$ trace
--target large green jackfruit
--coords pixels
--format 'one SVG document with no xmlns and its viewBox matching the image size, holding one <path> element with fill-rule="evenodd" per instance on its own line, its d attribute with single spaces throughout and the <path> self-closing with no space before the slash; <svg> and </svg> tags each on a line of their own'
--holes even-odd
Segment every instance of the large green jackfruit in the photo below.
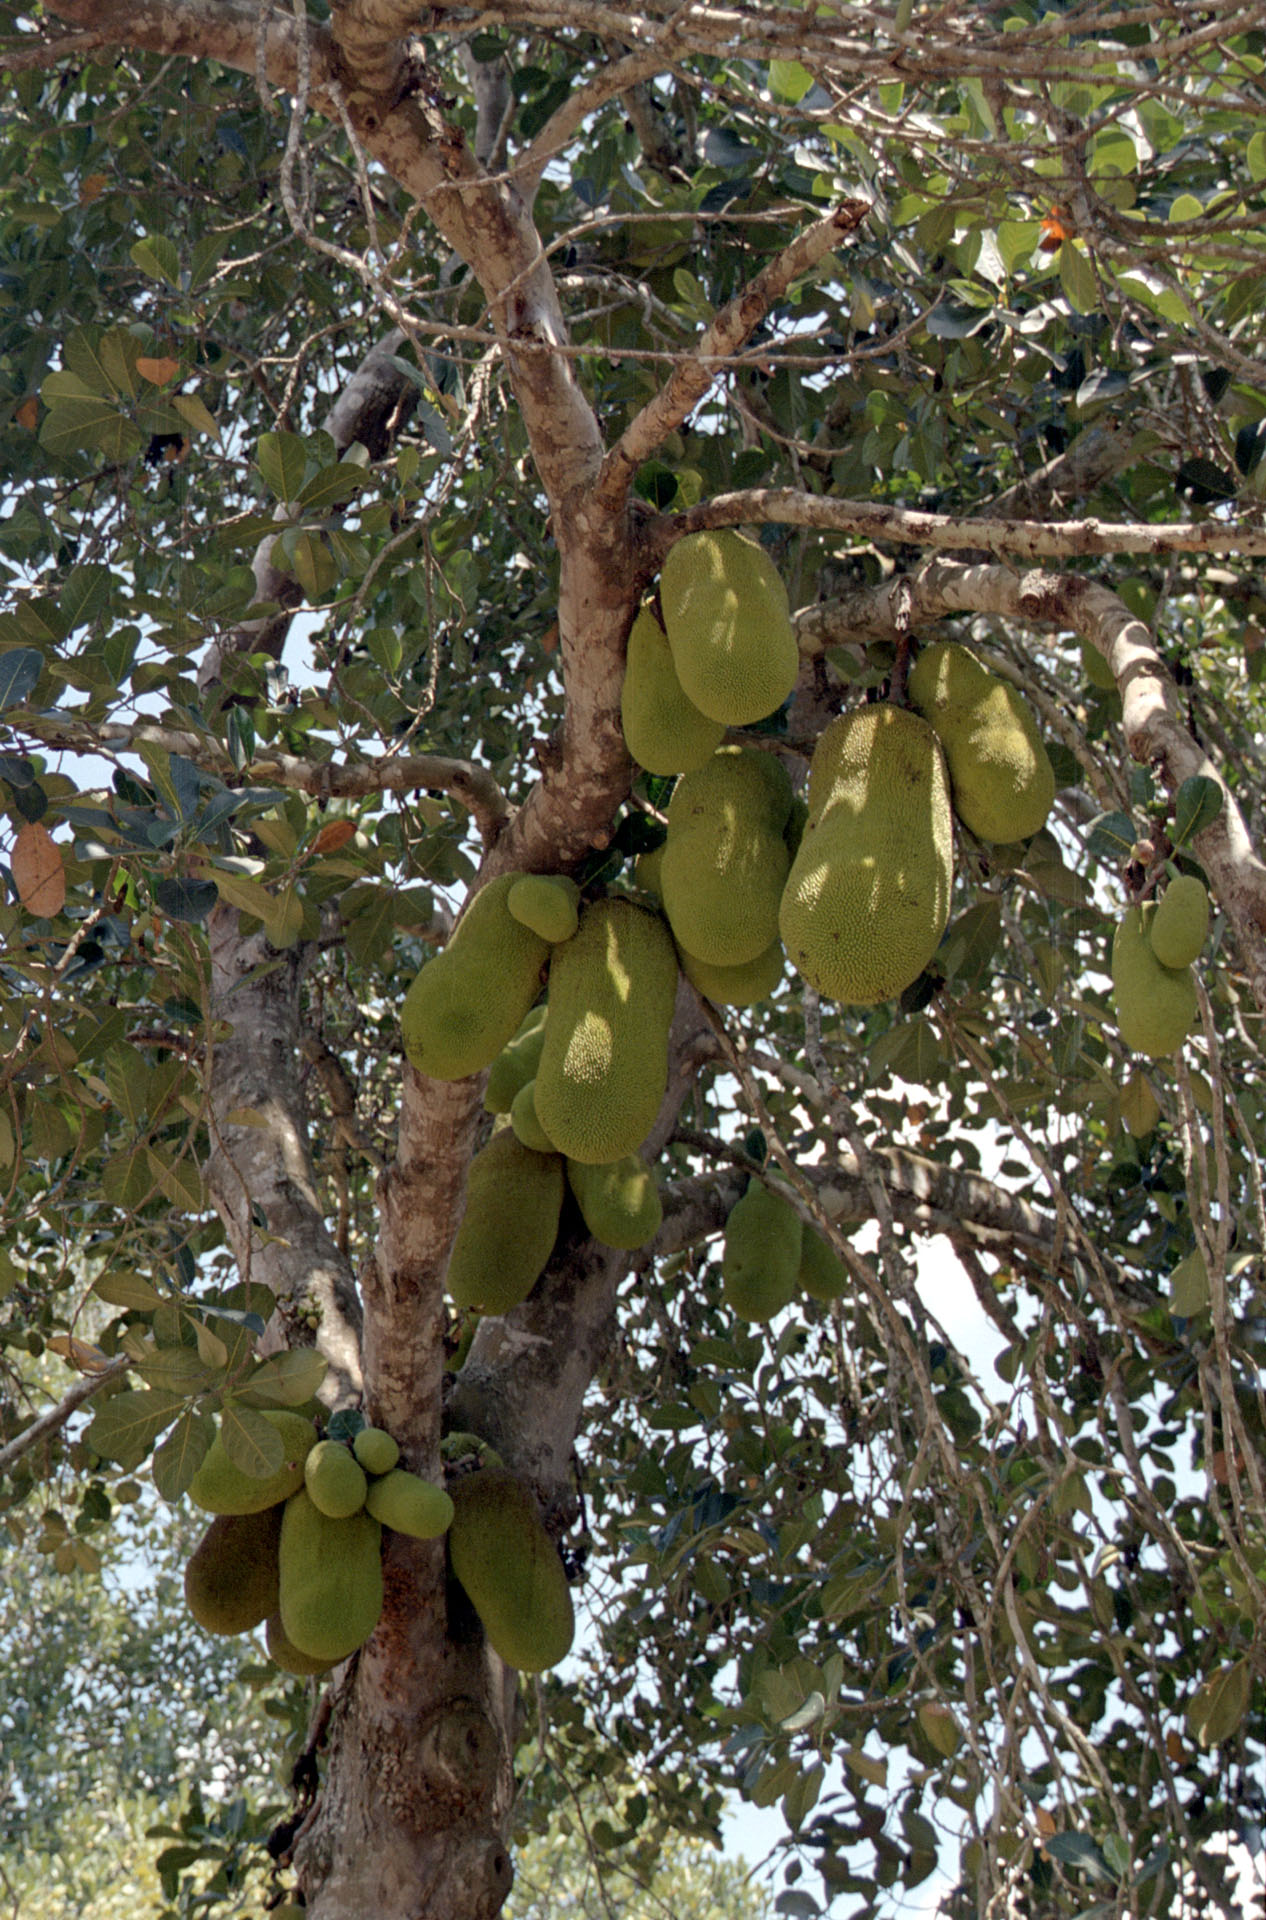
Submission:
<svg viewBox="0 0 1266 1920">
<path fill-rule="evenodd" d="M 731 1210 L 725 1226 L 722 1262 L 723 1300 L 742 1318 L 763 1323 L 787 1306 L 794 1295 L 800 1270 L 804 1229 L 801 1218 L 789 1201 L 754 1177 L 742 1197 Z"/>
<path fill-rule="evenodd" d="M 741 967 L 765 954 L 778 934 L 779 904 L 791 861 L 783 834 L 792 809 L 793 793 L 787 772 L 777 757 L 738 747 L 721 748 L 702 769 L 679 779 L 668 808 L 668 832 L 660 875 L 664 908 L 678 945 L 705 965 Z"/>
<path fill-rule="evenodd" d="M 567 1161 L 567 1178 L 589 1232 L 605 1245 L 626 1250 L 640 1248 L 650 1240 L 662 1223 L 663 1211 L 655 1175 L 638 1153 L 604 1165 L 590 1165 Z"/>
<path fill-rule="evenodd" d="M 483 1468 L 453 1483 L 454 1518 L 448 1535 L 452 1569 L 475 1610 L 492 1647 L 506 1664 L 527 1672 L 540 1672 L 557 1664 L 569 1652 L 574 1636 L 574 1613 L 566 1575 L 559 1554 L 541 1522 L 532 1493 L 505 1468 Z"/>
<path fill-rule="evenodd" d="M 872 1004 L 897 996 L 918 977 L 935 951 L 948 920 L 952 872 L 952 829 L 948 778 L 937 738 L 926 722 L 908 711 L 883 704 L 861 707 L 831 722 L 819 738 L 811 766 L 808 821 L 783 896 L 779 919 L 790 960 L 820 993 L 843 1003 Z"/>
<path fill-rule="evenodd" d="M 316 1432 L 311 1420 L 291 1410 L 265 1409 L 262 1416 L 279 1431 L 286 1452 L 282 1464 L 275 1472 L 261 1479 L 247 1474 L 231 1460 L 219 1433 L 214 1439 L 188 1490 L 193 1503 L 207 1512 L 218 1514 L 245 1514 L 259 1512 L 284 1500 L 303 1484 L 306 1456 L 316 1442 Z"/>
<path fill-rule="evenodd" d="M 515 1034 L 540 991 L 541 971 L 551 946 L 510 912 L 507 896 L 523 875 L 502 874 L 483 887 L 468 905 L 444 949 L 422 967 L 404 998 L 400 1017 L 406 1055 L 418 1071 L 446 1082 L 463 1078 L 488 1067 Z"/>
<path fill-rule="evenodd" d="M 500 1129 L 474 1159 L 469 1167 L 465 1211 L 450 1255 L 446 1285 L 455 1305 L 494 1314 L 505 1313 L 528 1297 L 548 1260 L 556 1239 L 564 1191 L 564 1167 L 559 1155 L 534 1152 L 523 1145 L 510 1127 Z"/>
<path fill-rule="evenodd" d="M 1202 950 L 1208 935 L 1210 911 L 1208 894 L 1202 882 L 1194 875 L 1182 874 L 1171 881 L 1157 904 L 1149 925 L 1149 936 L 1154 955 L 1167 968 L 1180 969 L 1195 961 Z"/>
<path fill-rule="evenodd" d="M 445 1489 L 407 1470 L 397 1468 L 374 1482 L 370 1487 L 366 1503 L 367 1511 L 382 1524 L 400 1533 L 424 1540 L 437 1538 L 448 1530 L 453 1516 L 453 1503 Z"/>
<path fill-rule="evenodd" d="M 1054 798 L 1054 773 L 1031 711 L 1016 689 L 984 667 L 966 647 L 939 641 L 923 649 L 907 680 L 910 700 L 937 733 L 948 765 L 954 809 L 967 827 L 982 840 L 1003 843 L 1027 839 L 1044 825 Z"/>
<path fill-rule="evenodd" d="M 678 980 L 676 955 L 670 933 L 660 917 L 624 899 L 608 898 L 585 907 L 576 938 L 554 951 L 545 1039 L 534 1090 L 536 1115 L 548 1136 L 566 1157 L 592 1165 L 617 1160 L 639 1148 L 654 1123 L 667 1086 L 668 1041 Z"/>
<path fill-rule="evenodd" d="M 725 725 L 704 715 L 686 695 L 679 680 L 666 635 L 649 607 L 639 611 L 628 640 L 626 669 L 621 698 L 622 725 L 626 744 L 633 760 L 650 773 L 663 776 L 684 773 L 703 765 L 723 740 Z"/>
<path fill-rule="evenodd" d="M 1150 902 L 1146 907 L 1131 906 L 1118 924 L 1113 941 L 1111 965 L 1115 1005 L 1121 1039 L 1132 1050 L 1154 1058 L 1171 1054 L 1182 1046 L 1198 1017 L 1197 997 L 1190 966 L 1170 970 L 1155 957 L 1149 936 L 1150 925 L 1155 909 Z"/>
<path fill-rule="evenodd" d="M 308 1493 L 319 1510 L 328 1517 L 342 1518 L 358 1512 L 366 1503 L 367 1483 L 366 1473 L 350 1449 L 339 1441 L 326 1439 L 318 1442 L 309 1454 L 305 1463 L 304 1481 Z"/>
<path fill-rule="evenodd" d="M 502 1049 L 490 1067 L 483 1103 L 486 1110 L 493 1113 L 508 1113 L 519 1090 L 535 1077 L 543 1043 L 546 1006 L 542 1003 L 531 1011 L 509 1043 Z"/>
<path fill-rule="evenodd" d="M 508 892 L 507 903 L 514 918 L 552 945 L 573 937 L 577 927 L 580 890 L 576 883 L 565 876 L 550 874 L 530 874 L 519 877 Z"/>
<path fill-rule="evenodd" d="M 310 1656 L 294 1646 L 285 1633 L 279 1613 L 273 1612 L 266 1621 L 265 1634 L 267 1650 L 274 1663 L 284 1671 L 301 1676 L 314 1676 L 327 1672 L 337 1662 Z"/>
<path fill-rule="evenodd" d="M 661 607 L 674 665 L 684 693 L 703 714 L 727 726 L 747 726 L 766 717 L 780 707 L 796 682 L 799 660 L 786 591 L 773 562 L 760 546 L 730 528 L 687 535 L 669 550 L 660 578 Z"/>
<path fill-rule="evenodd" d="M 336 1662 L 347 1657 L 367 1640 L 378 1623 L 383 1603 L 380 1523 L 364 1511 L 340 1519 L 322 1514 L 304 1489 L 285 1502 L 279 1550 L 279 1615 L 287 1639 L 302 1653 L 322 1662 Z"/>
<path fill-rule="evenodd" d="M 278 1552 L 283 1508 L 277 1505 L 255 1513 L 217 1515 L 211 1522 L 185 1568 L 184 1589 L 189 1610 L 201 1626 L 214 1633 L 232 1635 L 249 1631 L 276 1609 L 278 1602 Z"/>
<path fill-rule="evenodd" d="M 848 1270 L 840 1256 L 821 1234 L 809 1226 L 804 1225 L 798 1281 L 803 1291 L 824 1302 L 835 1300 L 847 1290 L 849 1282 Z"/>
<path fill-rule="evenodd" d="M 679 950 L 682 969 L 691 983 L 703 996 L 719 1006 L 749 1006 L 769 997 L 781 981 L 785 968 L 785 954 L 781 938 L 776 935 L 769 947 L 754 959 L 739 966 L 715 966 L 699 960 L 683 949 Z"/>
</svg>

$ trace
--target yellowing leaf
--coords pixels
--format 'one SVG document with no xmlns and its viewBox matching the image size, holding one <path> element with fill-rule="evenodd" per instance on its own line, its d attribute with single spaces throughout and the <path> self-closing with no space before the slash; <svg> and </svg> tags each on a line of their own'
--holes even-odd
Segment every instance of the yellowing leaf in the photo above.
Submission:
<svg viewBox="0 0 1266 1920">
<path fill-rule="evenodd" d="M 51 1336 L 46 1342 L 47 1348 L 65 1359 L 80 1372 L 87 1374 L 99 1374 L 111 1365 L 111 1360 L 99 1347 L 65 1334 Z"/>
<path fill-rule="evenodd" d="M 155 385 L 163 385 L 170 381 L 180 370 L 180 361 L 172 356 L 155 357 L 141 356 L 136 359 L 136 370 L 146 380 Z"/>
<path fill-rule="evenodd" d="M 1202 1747 L 1215 1746 L 1230 1738 L 1238 1729 L 1247 1711 L 1251 1693 L 1252 1675 L 1248 1660 L 1240 1660 L 1222 1668 L 1199 1687 L 1189 1702 L 1186 1713 L 1187 1726 Z"/>
<path fill-rule="evenodd" d="M 61 851 L 46 828 L 40 822 L 27 822 L 19 830 L 15 838 L 11 862 L 14 881 L 22 906 L 39 918 L 51 917 L 60 912 L 66 898 L 66 883 Z"/>
<path fill-rule="evenodd" d="M 337 819 L 328 822 L 320 829 L 312 844 L 312 854 L 323 855 L 337 851 L 355 837 L 356 827 L 354 822 L 344 819 Z"/>
<path fill-rule="evenodd" d="M 221 437 L 218 424 L 202 400 L 195 395 L 175 395 L 172 401 L 173 406 L 191 428 L 196 432 L 204 434 L 220 443 Z"/>
</svg>

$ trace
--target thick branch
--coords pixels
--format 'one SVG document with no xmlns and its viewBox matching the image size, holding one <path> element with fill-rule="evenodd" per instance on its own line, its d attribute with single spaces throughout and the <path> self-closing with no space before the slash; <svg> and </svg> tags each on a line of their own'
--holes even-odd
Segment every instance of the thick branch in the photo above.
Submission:
<svg viewBox="0 0 1266 1920">
<path fill-rule="evenodd" d="M 613 504 L 623 500 L 639 465 L 682 423 L 708 391 L 717 375 L 717 359 L 734 353 L 795 280 L 808 271 L 841 240 L 856 230 L 870 209 L 867 202 L 852 200 L 841 203 L 830 215 L 801 233 L 756 275 L 701 333 L 693 353 L 676 367 L 659 393 L 639 411 L 604 460 L 598 487 L 600 497 Z"/>
<path fill-rule="evenodd" d="M 118 1380 L 134 1364 L 125 1354 L 113 1360 L 98 1373 L 86 1376 L 75 1382 L 57 1404 L 41 1415 L 29 1426 L 0 1448 L 0 1472 L 6 1471 L 17 1459 L 64 1426 L 73 1414 L 107 1386 Z"/>
</svg>

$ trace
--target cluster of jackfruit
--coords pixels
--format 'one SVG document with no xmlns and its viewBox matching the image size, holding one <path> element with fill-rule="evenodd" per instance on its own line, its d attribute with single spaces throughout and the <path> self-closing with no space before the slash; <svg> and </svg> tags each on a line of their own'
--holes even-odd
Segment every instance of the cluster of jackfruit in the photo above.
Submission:
<svg viewBox="0 0 1266 1920">
<path fill-rule="evenodd" d="M 293 1411 L 273 1409 L 263 1415 L 278 1431 L 286 1451 L 282 1466 L 267 1478 L 252 1477 L 234 1463 L 218 1434 L 188 1489 L 195 1504 L 215 1516 L 185 1567 L 186 1601 L 195 1619 L 211 1632 L 230 1635 L 249 1631 L 263 1623 L 269 1656 L 284 1670 L 303 1675 L 320 1673 L 349 1656 L 372 1635 L 382 1609 L 381 1531 L 384 1526 L 420 1539 L 436 1539 L 450 1527 L 454 1506 L 445 1490 L 400 1467 L 398 1443 L 382 1429 L 363 1427 L 349 1446 L 333 1439 L 318 1439 L 313 1421 Z"/>
<path fill-rule="evenodd" d="M 1151 1057 L 1167 1056 L 1182 1047 L 1199 1014 L 1192 966 L 1208 937 L 1209 903 L 1206 889 L 1196 876 L 1180 875 L 1170 882 L 1160 901 L 1131 905 L 1117 925 L 1112 946 L 1111 967 L 1114 1001 L 1121 1038 L 1130 1049 Z"/>
<path fill-rule="evenodd" d="M 786 1197 L 757 1178 L 750 1179 L 744 1194 L 730 1211 L 725 1227 L 721 1270 L 723 1299 L 741 1319 L 764 1323 L 788 1306 L 799 1288 L 825 1303 L 842 1295 L 847 1285 L 847 1269 L 837 1253 L 816 1230 L 806 1225 Z"/>
<path fill-rule="evenodd" d="M 910 673 L 907 686 L 911 703 L 936 732 L 948 766 L 954 811 L 973 834 L 989 843 L 1027 840 L 1045 824 L 1055 795 L 1054 773 L 1029 707 L 1014 688 L 984 667 L 968 649 L 958 644 L 937 642 L 923 649 Z"/>
</svg>

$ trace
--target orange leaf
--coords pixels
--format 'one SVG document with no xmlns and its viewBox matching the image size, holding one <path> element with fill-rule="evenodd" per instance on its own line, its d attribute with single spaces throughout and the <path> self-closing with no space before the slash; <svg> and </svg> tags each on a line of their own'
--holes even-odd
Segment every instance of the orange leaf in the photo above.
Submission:
<svg viewBox="0 0 1266 1920">
<path fill-rule="evenodd" d="M 1038 245 L 1039 250 L 1043 252 L 1056 252 L 1063 242 L 1074 238 L 1075 230 L 1071 218 L 1066 209 L 1056 206 L 1043 218 Z"/>
<path fill-rule="evenodd" d="M 66 883 L 61 851 L 43 824 L 29 821 L 20 828 L 15 838 L 11 862 L 13 877 L 22 905 L 39 918 L 51 917 L 61 911 L 66 896 Z"/>
<path fill-rule="evenodd" d="M 180 371 L 179 359 L 169 356 L 159 358 L 142 356 L 137 359 L 136 368 L 143 378 L 155 385 L 164 385 Z"/>
<path fill-rule="evenodd" d="M 64 1358 L 79 1371 L 88 1374 L 97 1374 L 105 1370 L 111 1363 L 110 1358 L 100 1348 L 69 1335 L 57 1334 L 45 1341 L 48 1349 Z"/>
<path fill-rule="evenodd" d="M 312 846 L 312 851 L 316 856 L 337 851 L 355 837 L 356 829 L 355 823 L 346 819 L 336 819 L 326 823 L 315 836 Z"/>
<path fill-rule="evenodd" d="M 79 194 L 80 205 L 93 203 L 101 196 L 108 184 L 108 175 L 99 172 L 85 176 L 81 183 Z"/>
<path fill-rule="evenodd" d="M 39 404 L 37 396 L 31 396 L 21 402 L 15 411 L 15 418 L 18 425 L 29 431 L 34 431 L 37 425 Z"/>
<path fill-rule="evenodd" d="M 1036 1824 L 1039 1833 L 1045 1837 L 1054 1835 L 1058 1828 L 1054 1817 L 1045 1807 L 1037 1807 L 1035 1816 Z"/>
<path fill-rule="evenodd" d="M 1181 1763 L 1187 1758 L 1188 1749 L 1182 1738 L 1175 1729 L 1171 1729 L 1166 1732 L 1165 1740 L 1166 1752 L 1169 1759 L 1176 1764 Z"/>
<path fill-rule="evenodd" d="M 556 621 L 542 637 L 540 643 L 542 648 L 547 654 L 552 653 L 557 648 L 559 641 L 559 627 Z"/>
</svg>

